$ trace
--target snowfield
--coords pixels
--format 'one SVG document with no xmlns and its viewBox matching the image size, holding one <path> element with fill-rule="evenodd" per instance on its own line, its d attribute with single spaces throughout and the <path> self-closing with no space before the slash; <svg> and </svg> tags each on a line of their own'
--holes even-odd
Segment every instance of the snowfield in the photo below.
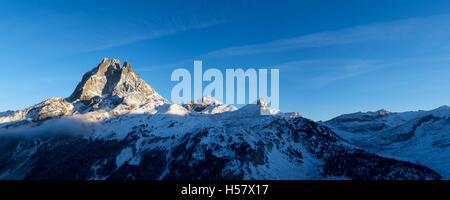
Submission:
<svg viewBox="0 0 450 200">
<path fill-rule="evenodd" d="M 443 106 L 434 110 L 398 113 L 388 113 L 380 114 L 380 112 L 358 113 L 340 116 L 324 123 L 337 132 L 337 134 L 354 145 L 371 152 L 384 156 L 407 161 L 427 166 L 437 171 L 446 179 L 450 179 L 450 106 Z"/>
<path fill-rule="evenodd" d="M 177 180 L 226 179 L 297 179 L 305 180 L 342 179 L 378 180 L 383 179 L 431 180 L 443 178 L 440 174 L 429 168 L 418 164 L 379 156 L 362 149 L 358 143 L 349 142 L 346 133 L 339 136 L 328 127 L 302 117 L 297 113 L 285 113 L 267 107 L 264 100 L 238 108 L 231 105 L 224 105 L 210 97 L 206 97 L 186 105 L 173 104 L 161 96 L 141 79 L 129 63 L 120 64 L 117 59 L 104 59 L 98 66 L 86 73 L 69 98 L 52 98 L 29 108 L 13 112 L 5 112 L 0 115 L 0 179 L 87 179 L 91 180 L 122 179 L 173 179 Z M 428 143 L 445 147 L 447 143 L 438 143 L 432 138 Z M 419 126 L 412 126 L 419 130 L 430 120 L 426 120 Z M 438 129 L 447 126 L 440 126 L 435 129 L 436 138 L 440 137 Z M 439 173 L 441 168 L 435 168 Z"/>
</svg>

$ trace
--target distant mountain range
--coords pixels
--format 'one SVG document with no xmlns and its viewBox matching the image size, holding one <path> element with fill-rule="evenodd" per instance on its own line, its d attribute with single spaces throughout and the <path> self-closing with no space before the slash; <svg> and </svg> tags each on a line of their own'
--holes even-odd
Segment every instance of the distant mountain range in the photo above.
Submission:
<svg viewBox="0 0 450 200">
<path fill-rule="evenodd" d="M 238 108 L 231 105 L 225 105 L 209 97 L 184 105 L 174 104 L 164 98 L 143 81 L 128 62 L 121 64 L 118 60 L 105 58 L 97 67 L 85 74 L 73 93 L 68 98 L 52 98 L 22 110 L 0 113 L 0 179 L 168 179 L 185 180 L 208 179 L 290 179 L 309 180 L 332 179 L 401 179 L 428 180 L 448 177 L 444 159 L 448 158 L 448 125 L 447 108 L 441 108 L 435 111 L 395 114 L 384 111 L 345 115 L 323 123 L 317 123 L 302 117 L 297 113 L 285 113 L 268 108 L 264 100 Z M 414 151 L 422 151 L 419 156 L 413 157 Z"/>
<path fill-rule="evenodd" d="M 429 167 L 439 173 L 446 179 L 450 179 L 450 107 L 446 106 L 441 107 L 430 111 L 423 111 L 396 113 L 392 113 L 385 110 L 381 110 L 376 112 L 358 113 L 343 115 L 328 121 L 322 124 L 330 127 L 341 137 L 350 143 L 358 147 L 377 154 L 397 159 L 417 163 Z"/>
</svg>

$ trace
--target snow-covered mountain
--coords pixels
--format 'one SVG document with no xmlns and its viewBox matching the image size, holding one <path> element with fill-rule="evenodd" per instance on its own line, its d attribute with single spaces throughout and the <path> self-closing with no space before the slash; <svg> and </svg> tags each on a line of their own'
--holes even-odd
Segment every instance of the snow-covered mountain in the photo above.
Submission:
<svg viewBox="0 0 450 200">
<path fill-rule="evenodd" d="M 385 110 L 374 112 L 346 114 L 325 122 L 325 125 L 330 127 L 341 137 L 350 143 L 371 152 L 381 155 L 397 159 L 408 161 L 427 166 L 441 174 L 446 179 L 450 179 L 450 107 L 443 106 L 434 110 L 397 113 L 392 113 Z"/>
<path fill-rule="evenodd" d="M 71 96 L 67 98 L 53 98 L 19 111 L 1 113 L 0 118 L 0 179 L 199 179 L 441 179 L 440 175 L 427 167 L 412 163 L 378 156 L 355 147 L 339 137 L 331 129 L 300 116 L 296 113 L 284 113 L 268 108 L 264 100 L 238 108 L 230 105 L 225 105 L 209 97 L 184 105 L 170 103 L 143 81 L 128 63 L 121 65 L 118 60 L 104 59 L 97 67 L 85 74 Z"/>
<path fill-rule="evenodd" d="M 198 100 L 194 102 L 192 102 L 188 104 L 184 104 L 183 107 L 192 112 L 200 113 L 205 114 L 215 114 L 230 111 L 234 111 L 238 109 L 235 106 L 231 105 L 225 105 L 220 102 L 217 100 L 211 97 L 203 97 Z"/>
</svg>

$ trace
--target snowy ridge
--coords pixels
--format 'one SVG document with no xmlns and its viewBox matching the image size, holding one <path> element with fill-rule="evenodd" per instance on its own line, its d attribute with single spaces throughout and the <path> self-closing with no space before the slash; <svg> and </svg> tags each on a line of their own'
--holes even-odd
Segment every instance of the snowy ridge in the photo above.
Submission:
<svg viewBox="0 0 450 200">
<path fill-rule="evenodd" d="M 81 82 L 77 86 L 75 90 L 69 98 L 52 98 L 25 109 L 14 112 L 9 112 L 0 116 L 0 123 L 9 123 L 20 122 L 25 120 L 40 121 L 54 118 L 75 116 L 79 119 L 84 117 L 82 115 L 86 114 L 86 118 L 92 119 L 93 118 L 104 119 L 105 116 L 116 116 L 131 113 L 137 113 L 150 112 L 159 106 L 170 102 L 159 95 L 159 94 L 139 77 L 128 62 L 121 65 L 119 59 L 114 59 L 104 58 L 100 64 L 89 72 L 84 75 Z"/>
<path fill-rule="evenodd" d="M 324 124 L 330 127 L 338 133 L 338 135 L 353 144 L 364 149 L 381 155 L 425 165 L 437 171 L 447 179 L 450 179 L 450 134 L 450 106 L 443 106 L 430 111 L 421 111 L 398 113 L 391 113 L 387 115 L 378 115 L 374 112 L 343 115 L 326 122 Z"/>
<path fill-rule="evenodd" d="M 203 97 L 193 102 L 192 102 L 188 104 L 184 104 L 183 107 L 184 107 L 191 112 L 195 113 L 204 114 L 215 114 L 237 110 L 236 106 L 230 105 L 225 105 L 216 99 L 212 97 Z"/>
<path fill-rule="evenodd" d="M 183 105 L 169 103 L 141 79 L 127 62 L 122 65 L 115 59 L 104 59 L 97 67 L 85 74 L 72 95 L 67 98 L 53 98 L 21 111 L 4 113 L 0 119 L 0 179 L 181 179 L 185 180 L 198 179 L 441 179 L 440 175 L 429 168 L 416 164 L 382 157 L 362 150 L 347 142 L 329 128 L 302 117 L 297 113 L 286 113 L 268 108 L 263 99 L 238 109 L 234 106 L 222 104 L 210 97 L 205 97 L 198 101 Z"/>
</svg>

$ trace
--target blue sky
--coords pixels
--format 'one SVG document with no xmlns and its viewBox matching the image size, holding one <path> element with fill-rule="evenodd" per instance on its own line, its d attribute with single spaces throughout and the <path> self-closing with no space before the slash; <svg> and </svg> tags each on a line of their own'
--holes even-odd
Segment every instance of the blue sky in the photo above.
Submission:
<svg viewBox="0 0 450 200">
<path fill-rule="evenodd" d="M 202 59 L 204 68 L 280 68 L 280 108 L 284 111 L 296 111 L 309 118 L 316 120 L 325 120 L 341 114 L 360 111 L 371 111 L 383 108 L 395 111 L 431 109 L 450 103 L 450 1 L 405 1 L 361 0 L 325 1 L 318 0 L 294 1 L 81 1 L 6 1 L 0 0 L 0 25 L 2 29 L 0 33 L 0 92 L 0 110 L 12 110 L 26 107 L 55 96 L 68 97 L 84 73 L 97 65 L 103 57 L 112 57 L 130 61 L 141 77 L 165 97 L 170 98 L 171 88 L 177 83 L 169 81 L 173 69 L 181 67 L 193 69 L 193 59 Z"/>
</svg>

